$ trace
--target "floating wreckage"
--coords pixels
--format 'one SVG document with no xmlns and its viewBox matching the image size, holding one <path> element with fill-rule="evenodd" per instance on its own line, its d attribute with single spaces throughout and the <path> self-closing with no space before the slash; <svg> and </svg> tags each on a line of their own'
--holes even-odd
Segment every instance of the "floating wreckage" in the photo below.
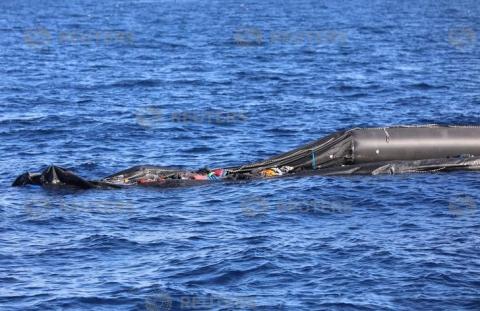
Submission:
<svg viewBox="0 0 480 311">
<path fill-rule="evenodd" d="M 229 181 L 304 175 L 369 175 L 438 172 L 446 172 L 460 170 L 480 170 L 480 126 L 448 126 L 427 125 L 423 126 L 401 126 L 378 128 L 355 128 L 335 133 L 290 151 L 262 161 L 244 165 L 213 169 L 203 169 L 191 171 L 165 167 L 145 165 L 133 167 L 98 180 L 87 180 L 66 169 L 53 165 L 38 173 L 25 173 L 16 178 L 12 185 L 17 186 L 31 185 L 52 186 L 73 186 L 86 189 L 91 188 L 119 188 L 133 186 L 177 187 L 203 184 L 216 181 Z"/>
</svg>

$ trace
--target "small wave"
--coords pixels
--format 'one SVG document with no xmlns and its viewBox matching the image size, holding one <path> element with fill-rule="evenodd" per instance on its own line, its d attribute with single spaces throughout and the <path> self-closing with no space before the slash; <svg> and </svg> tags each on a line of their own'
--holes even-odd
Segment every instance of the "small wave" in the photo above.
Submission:
<svg viewBox="0 0 480 311">
<path fill-rule="evenodd" d="M 84 247 L 91 248 L 101 249 L 120 248 L 130 247 L 140 245 L 137 242 L 129 240 L 125 238 L 116 237 L 108 235 L 103 235 L 95 234 L 88 237 L 81 239 L 80 242 Z"/>
<path fill-rule="evenodd" d="M 34 121 L 38 121 L 43 119 L 47 117 L 47 115 L 45 114 L 31 114 L 25 113 L 27 114 L 5 114 L 0 117 L 0 124 L 15 123 L 15 122 L 30 123 Z"/>
<path fill-rule="evenodd" d="M 41 215 L 42 218 L 34 217 L 32 218 L 30 217 L 22 221 L 22 223 L 32 225 L 48 225 L 63 224 L 69 222 L 71 222 L 71 219 L 68 219 L 62 216 L 56 216 L 50 217 L 47 215 Z"/>
<path fill-rule="evenodd" d="M 204 146 L 199 146 L 197 147 L 192 147 L 188 149 L 184 149 L 181 151 L 188 153 L 202 153 L 215 150 L 215 149 L 210 147 Z"/>
<path fill-rule="evenodd" d="M 147 224 L 151 224 L 170 223 L 174 223 L 182 221 L 186 219 L 181 217 L 172 215 L 168 215 L 162 214 L 164 215 L 157 215 L 146 217 L 133 217 L 128 220 L 129 222 Z"/>
<path fill-rule="evenodd" d="M 341 83 L 336 85 L 328 87 L 327 89 L 333 91 L 344 93 L 353 92 L 359 92 L 365 90 L 373 89 L 377 89 L 379 87 L 377 86 L 368 86 L 364 87 L 352 85 L 350 84 Z"/>
<path fill-rule="evenodd" d="M 349 95 L 344 95 L 345 98 L 352 99 L 357 99 L 367 97 L 370 95 L 368 93 L 358 92 L 359 93 L 347 94 Z"/>
<path fill-rule="evenodd" d="M 241 240 L 251 245 L 256 245 L 268 242 L 271 238 L 270 236 L 262 235 L 263 236 L 257 235 L 253 236 L 242 237 Z"/>
<path fill-rule="evenodd" d="M 398 65 L 400 66 L 396 66 L 395 69 L 406 72 L 417 71 L 421 71 L 423 67 L 411 65 Z"/>
<path fill-rule="evenodd" d="M 130 80 L 126 79 L 128 80 L 123 80 L 112 83 L 110 86 L 115 87 L 125 88 L 138 87 L 155 87 L 159 85 L 161 85 L 162 81 L 161 80 L 153 79 L 132 79 Z"/>
<path fill-rule="evenodd" d="M 393 28 L 388 26 L 377 27 L 371 26 L 362 26 L 358 28 L 358 31 L 361 33 L 380 34 L 389 34 L 390 32 Z"/>
<path fill-rule="evenodd" d="M 14 277 L 0 277 L 0 281 L 2 284 L 11 283 L 15 283 L 20 281 L 20 280 Z"/>
<path fill-rule="evenodd" d="M 325 303 L 321 303 L 315 304 L 317 308 L 323 310 L 353 310 L 374 311 L 383 309 L 383 306 L 367 305 L 351 302 L 323 302 Z"/>
<path fill-rule="evenodd" d="M 163 42 L 145 43 L 137 43 L 132 46 L 133 48 L 138 49 L 156 49 L 160 51 L 165 50 L 169 50 L 185 48 L 190 48 L 188 45 L 176 42 L 169 42 L 161 41 Z"/>
<path fill-rule="evenodd" d="M 420 82 L 422 83 L 416 83 L 408 85 L 408 88 L 419 90 L 429 90 L 438 89 L 449 88 L 446 86 L 435 86 L 435 85 L 424 82 Z"/>
<path fill-rule="evenodd" d="M 34 310 L 47 310 L 51 309 L 51 306 L 54 305 L 60 307 L 59 309 L 97 310 L 104 310 L 105 307 L 112 308 L 112 306 L 118 307 L 121 305 L 127 306 L 131 306 L 135 301 L 130 297 L 115 297 L 93 296 L 70 296 L 68 297 L 56 298 L 52 299 L 44 300 L 36 305 Z M 41 295 L 46 297 L 47 299 L 48 295 Z M 37 294 L 37 301 L 39 298 Z"/>
<path fill-rule="evenodd" d="M 190 281 L 186 282 L 191 285 L 213 284 L 224 285 L 229 283 L 233 281 L 236 281 L 249 275 L 258 275 L 258 273 L 268 273 L 268 271 L 277 271 L 278 266 L 268 262 L 256 266 L 252 268 L 243 270 L 237 269 L 231 269 L 220 273 L 211 277 L 208 277 Z"/>
</svg>

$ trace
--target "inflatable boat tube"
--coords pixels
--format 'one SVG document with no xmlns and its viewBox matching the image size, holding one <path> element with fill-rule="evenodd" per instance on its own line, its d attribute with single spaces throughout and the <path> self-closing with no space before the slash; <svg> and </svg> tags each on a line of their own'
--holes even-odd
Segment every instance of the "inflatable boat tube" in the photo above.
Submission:
<svg viewBox="0 0 480 311">
<path fill-rule="evenodd" d="M 480 170 L 480 126 L 448 126 L 427 125 L 423 126 L 401 126 L 378 128 L 356 128 L 344 131 L 340 131 L 290 151 L 262 161 L 239 166 L 211 169 L 187 170 L 147 165 L 133 167 L 98 180 L 85 179 L 66 169 L 52 165 L 38 173 L 27 172 L 16 178 L 12 186 L 22 186 L 30 184 L 45 186 L 73 186 L 85 189 L 94 188 L 119 188 L 133 186 L 177 187 L 204 184 L 216 181 L 228 181 L 318 174 L 323 175 L 369 175 L 426 172 L 444 172 L 460 170 Z"/>
</svg>

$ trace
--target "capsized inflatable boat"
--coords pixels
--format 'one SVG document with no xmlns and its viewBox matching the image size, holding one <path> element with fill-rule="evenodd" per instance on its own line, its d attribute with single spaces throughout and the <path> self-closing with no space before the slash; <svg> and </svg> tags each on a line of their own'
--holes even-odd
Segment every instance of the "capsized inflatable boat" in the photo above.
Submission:
<svg viewBox="0 0 480 311">
<path fill-rule="evenodd" d="M 364 174 L 371 175 L 428 172 L 444 172 L 458 170 L 480 170 L 480 126 L 448 126 L 426 125 L 424 126 L 401 126 L 378 128 L 356 128 L 335 133 L 293 150 L 262 161 L 244 165 L 213 169 L 185 170 L 156 166 L 136 166 L 98 180 L 88 180 L 58 166 L 50 166 L 40 173 L 25 173 L 16 178 L 12 186 L 21 186 L 29 184 L 47 186 L 74 186 L 82 188 L 117 188 L 135 185 L 143 186 L 173 187 L 202 184 L 217 181 L 226 181 L 314 174 L 325 175 L 345 175 Z"/>
</svg>

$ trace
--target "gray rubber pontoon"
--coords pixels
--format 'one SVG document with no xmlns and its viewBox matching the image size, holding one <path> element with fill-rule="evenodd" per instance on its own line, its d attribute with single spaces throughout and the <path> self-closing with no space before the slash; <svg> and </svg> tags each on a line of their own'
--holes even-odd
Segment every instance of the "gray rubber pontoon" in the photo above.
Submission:
<svg viewBox="0 0 480 311">
<path fill-rule="evenodd" d="M 357 128 L 338 132 L 298 148 L 263 161 L 244 165 L 210 170 L 206 169 L 191 171 L 155 166 L 138 166 L 117 173 L 99 180 L 86 180 L 63 168 L 56 166 L 50 166 L 40 173 L 24 173 L 14 181 L 13 186 L 22 186 L 27 184 L 44 185 L 69 185 L 84 188 L 119 187 L 134 185 L 170 187 L 193 185 L 222 180 L 240 180 L 286 176 L 320 174 L 320 175 L 389 174 L 424 172 L 437 172 L 459 170 L 480 170 L 480 126 L 446 126 L 428 125 L 426 126 L 401 126 L 378 128 Z"/>
</svg>

